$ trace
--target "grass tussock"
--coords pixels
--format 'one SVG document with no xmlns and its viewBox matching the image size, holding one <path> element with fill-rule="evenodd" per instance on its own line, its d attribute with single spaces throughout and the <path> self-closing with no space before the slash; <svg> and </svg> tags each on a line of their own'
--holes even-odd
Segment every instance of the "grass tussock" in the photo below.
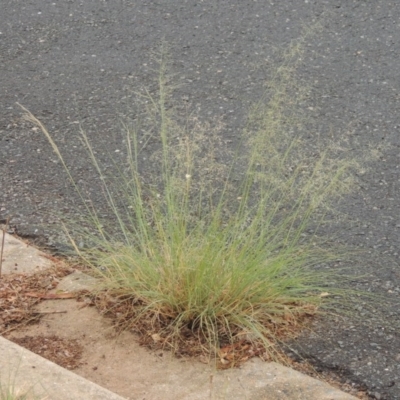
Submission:
<svg viewBox="0 0 400 400">
<path fill-rule="evenodd" d="M 130 327 L 155 340 L 176 348 L 181 342 L 197 340 L 203 351 L 215 355 L 222 346 L 243 340 L 258 342 L 272 355 L 276 339 L 288 335 L 311 314 L 338 289 L 335 285 L 336 274 L 320 266 L 341 256 L 334 249 L 326 247 L 317 233 L 327 213 L 339 198 L 354 187 L 354 172 L 359 166 L 337 142 L 310 147 L 299 128 L 302 117 L 299 108 L 304 92 L 295 79 L 295 66 L 301 52 L 301 42 L 295 42 L 285 54 L 284 61 L 269 83 L 264 97 L 251 109 L 245 129 L 239 135 L 241 141 L 236 152 L 228 153 L 222 139 L 221 127 L 213 128 L 190 117 L 183 124 L 173 106 L 165 59 L 161 59 L 157 98 L 147 92 L 140 97 L 144 107 L 141 122 L 125 124 L 126 163 L 115 166 L 119 175 L 107 178 L 86 135 L 82 133 L 82 142 L 102 180 L 104 194 L 115 223 L 112 229 L 86 201 L 90 229 L 81 229 L 80 236 L 90 247 L 82 248 L 77 243 L 75 229 L 70 237 L 78 254 L 102 279 L 103 287 L 114 296 L 114 308 L 129 304 L 129 311 L 122 314 Z M 141 150 L 150 140 L 157 143 L 153 155 L 153 170 L 150 175 L 141 165 Z M 69 174 L 69 170 L 56 144 L 44 126 L 28 111 L 25 117 L 41 128 Z"/>
</svg>

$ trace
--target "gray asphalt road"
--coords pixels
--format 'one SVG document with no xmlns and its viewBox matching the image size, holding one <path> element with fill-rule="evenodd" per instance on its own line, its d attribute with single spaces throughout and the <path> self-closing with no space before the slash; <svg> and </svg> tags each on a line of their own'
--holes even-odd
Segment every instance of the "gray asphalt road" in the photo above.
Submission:
<svg viewBox="0 0 400 400">
<path fill-rule="evenodd" d="M 221 116 L 226 124 L 223 134 L 234 141 L 240 131 L 248 105 L 262 94 L 266 74 L 262 63 L 268 64 L 276 47 L 285 46 L 300 35 L 302 26 L 320 20 L 323 26 L 322 31 L 310 39 L 299 76 L 313 88 L 305 106 L 312 107 L 312 127 L 322 134 L 350 132 L 359 142 L 359 150 L 384 146 L 383 154 L 362 179 L 361 192 L 343 200 L 340 208 L 355 219 L 341 234 L 342 240 L 367 249 L 360 265 L 371 274 L 362 285 L 386 297 L 372 310 L 356 310 L 361 319 L 330 321 L 315 327 L 315 333 L 293 343 L 293 349 L 322 369 L 335 371 L 351 383 L 362 385 L 375 399 L 400 399 L 400 273 L 399 264 L 400 242 L 400 47 L 400 3 L 395 0 L 206 0 L 157 1 L 103 0 L 0 0 L 0 220 L 12 213 L 14 225 L 21 235 L 32 235 L 49 244 L 57 241 L 57 221 L 47 217 L 49 210 L 57 210 L 66 216 L 79 213 L 80 207 L 65 180 L 63 172 L 42 135 L 23 122 L 16 102 L 23 104 L 47 125 L 60 145 L 75 176 L 91 187 L 97 181 L 77 140 L 77 122 L 83 123 L 101 159 L 105 153 L 118 151 L 118 115 L 126 113 L 132 105 L 132 89 L 141 85 L 154 87 L 155 65 L 151 57 L 163 38 L 171 45 L 172 66 L 177 82 L 183 84 L 177 91 L 177 99 L 190 103 L 206 120 Z"/>
</svg>

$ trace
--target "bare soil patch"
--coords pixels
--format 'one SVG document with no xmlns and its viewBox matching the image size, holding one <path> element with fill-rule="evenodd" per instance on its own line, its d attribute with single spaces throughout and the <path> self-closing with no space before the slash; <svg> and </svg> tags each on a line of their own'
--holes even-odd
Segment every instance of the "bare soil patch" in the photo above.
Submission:
<svg viewBox="0 0 400 400">
<path fill-rule="evenodd" d="M 166 399 L 175 392 L 168 389 L 181 384 L 179 391 L 181 399 L 190 398 L 189 387 L 182 386 L 182 382 L 195 382 L 212 391 L 212 377 L 215 372 L 215 367 L 207 363 L 208 359 L 201 356 L 199 352 L 193 351 L 198 357 L 191 357 L 184 351 L 173 356 L 171 352 L 164 349 L 156 336 L 150 336 L 152 342 L 129 331 L 117 332 L 112 320 L 101 314 L 90 297 L 81 291 L 71 296 L 57 290 L 57 286 L 64 276 L 71 273 L 76 269 L 59 264 L 52 269 L 31 275 L 15 274 L 0 278 L 0 334 L 26 348 L 128 399 Z M 308 363 L 299 363 L 289 360 L 293 368 L 322 380 L 362 399 L 368 399 L 364 391 L 348 382 L 341 382 L 339 377 L 331 371 L 317 373 Z M 243 340 L 230 347 L 226 346 L 221 349 L 221 358 L 220 367 L 237 365 L 254 356 L 260 355 L 257 350 Z"/>
<path fill-rule="evenodd" d="M 67 369 L 74 370 L 81 364 L 81 360 L 83 348 L 76 339 L 71 339 L 61 338 L 55 335 L 45 336 L 38 335 L 40 336 L 33 336 L 13 337 L 12 341 L 23 347 Z"/>
</svg>

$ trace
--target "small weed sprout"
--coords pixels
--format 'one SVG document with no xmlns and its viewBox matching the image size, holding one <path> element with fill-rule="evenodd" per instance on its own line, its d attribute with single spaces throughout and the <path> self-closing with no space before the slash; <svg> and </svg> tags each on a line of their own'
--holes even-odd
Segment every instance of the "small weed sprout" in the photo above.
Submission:
<svg viewBox="0 0 400 400">
<path fill-rule="evenodd" d="M 21 391 L 18 390 L 13 387 L 4 387 L 0 384 L 0 400 L 29 400 L 34 399 L 33 397 L 29 395 L 29 392 Z"/>
<path fill-rule="evenodd" d="M 17 383 L 17 375 L 11 376 L 7 379 L 0 375 L 0 400 L 45 400 L 48 398 L 39 397 L 34 394 L 34 387 L 18 383 Z M 19 383 L 22 379 L 18 379 Z"/>
<path fill-rule="evenodd" d="M 222 346 L 243 339 L 261 342 L 268 354 L 274 355 L 276 341 L 290 334 L 303 319 L 317 310 L 323 300 L 329 300 L 327 293 L 335 293 L 335 273 L 315 266 L 335 260 L 340 255 L 333 248 L 325 248 L 323 240 L 316 233 L 326 214 L 340 197 L 354 187 L 354 172 L 359 166 L 355 160 L 346 157 L 346 152 L 338 146 L 324 142 L 323 150 L 309 149 L 298 128 L 301 118 L 297 110 L 303 94 L 294 77 L 294 68 L 302 47 L 295 43 L 285 55 L 284 62 L 269 85 L 266 94 L 250 111 L 247 124 L 236 153 L 225 153 L 219 123 L 214 129 L 194 118 L 181 125 L 172 104 L 165 59 L 161 61 L 157 98 L 147 93 L 143 96 L 145 107 L 144 125 L 125 124 L 125 139 L 128 157 L 125 167 L 118 166 L 119 176 L 107 179 L 86 135 L 82 133 L 82 141 L 99 176 L 103 177 L 103 190 L 117 227 L 113 227 L 85 202 L 91 228 L 80 233 L 90 248 L 81 248 L 74 240 L 76 230 L 71 231 L 70 237 L 78 254 L 102 279 L 103 287 L 123 302 L 131 304 L 131 311 L 123 316 L 127 327 L 171 346 L 176 350 L 186 341 L 196 338 L 199 350 L 215 356 Z M 141 166 L 141 147 L 150 138 L 158 141 L 158 149 L 153 155 L 154 170 L 147 174 Z M 44 126 L 25 109 L 27 119 L 41 128 L 72 179 L 71 175 L 54 141 Z M 73 183 L 84 201 L 83 192 Z"/>
</svg>

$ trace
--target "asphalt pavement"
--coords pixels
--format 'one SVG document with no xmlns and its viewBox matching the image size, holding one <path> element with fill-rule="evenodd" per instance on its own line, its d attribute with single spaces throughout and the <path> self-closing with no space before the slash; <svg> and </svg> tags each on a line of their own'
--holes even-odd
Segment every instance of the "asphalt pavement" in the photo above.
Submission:
<svg viewBox="0 0 400 400">
<path fill-rule="evenodd" d="M 293 353 L 309 359 L 320 369 L 333 370 L 351 383 L 365 387 L 373 399 L 400 399 L 400 271 L 399 264 L 400 242 L 400 49 L 400 2 L 385 0 L 217 0 L 146 1 L 112 0 L 51 1 L 41 0 L 0 0 L 0 221 L 12 215 L 12 229 L 21 236 L 29 237 L 40 244 L 55 248 L 62 242 L 58 219 L 52 215 L 58 211 L 62 218 L 73 218 L 83 210 L 43 135 L 21 119 L 22 112 L 15 103 L 21 103 L 46 124 L 60 147 L 75 178 L 96 196 L 96 175 L 79 143 L 78 129 L 81 124 L 93 142 L 99 158 L 106 163 L 108 153 L 121 154 L 120 117 L 133 111 L 134 90 L 144 85 L 154 91 L 157 67 L 153 56 L 163 40 L 169 44 L 174 78 L 179 86 L 175 94 L 177 100 L 196 110 L 203 119 L 211 122 L 220 117 L 225 125 L 222 133 L 227 143 L 237 141 L 248 107 L 262 95 L 276 48 L 283 48 L 300 36 L 304 26 L 320 22 L 323 28 L 308 40 L 299 75 L 300 79 L 310 85 L 310 91 L 302 107 L 310 113 L 309 134 L 348 136 L 355 145 L 355 154 L 375 148 L 380 154 L 361 178 L 358 190 L 339 204 L 340 210 L 353 218 L 340 230 L 339 239 L 365 251 L 354 265 L 355 272 L 366 273 L 360 286 L 381 296 L 375 306 L 356 309 L 357 318 L 328 319 L 291 345 Z M 101 195 L 96 201 L 101 209 Z"/>
</svg>

